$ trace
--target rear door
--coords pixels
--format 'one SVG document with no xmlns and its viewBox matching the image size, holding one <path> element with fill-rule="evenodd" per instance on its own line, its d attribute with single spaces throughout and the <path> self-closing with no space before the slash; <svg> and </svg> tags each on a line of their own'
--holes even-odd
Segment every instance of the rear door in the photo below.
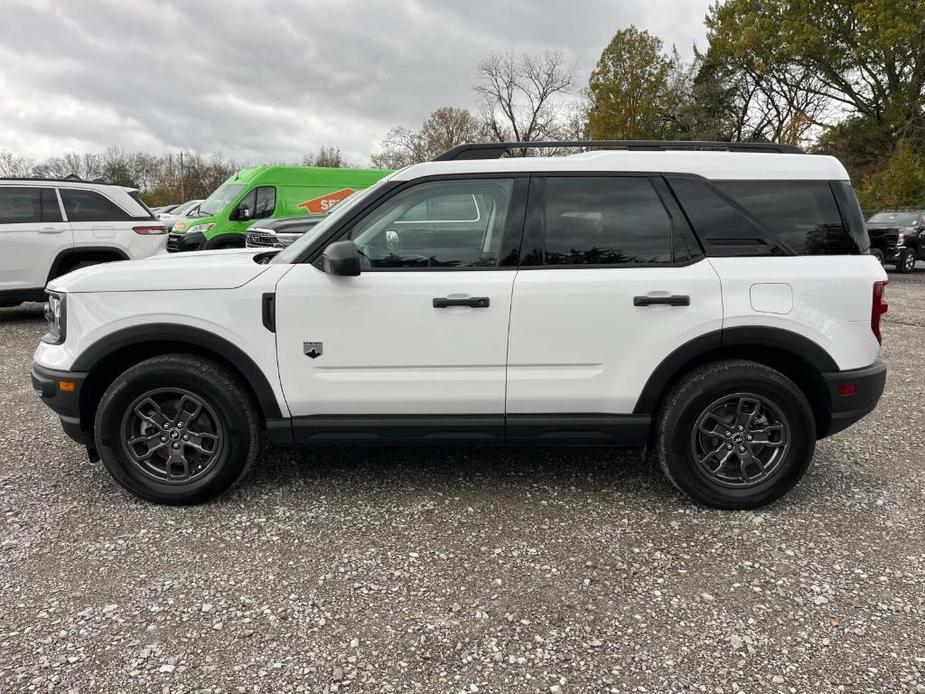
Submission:
<svg viewBox="0 0 925 694">
<path fill-rule="evenodd" d="M 517 415 L 557 414 L 564 415 L 632 414 L 648 377 L 665 357 L 689 340 L 722 327 L 721 287 L 716 273 L 702 255 L 668 189 L 659 177 L 608 175 L 553 175 L 532 178 L 522 261 L 513 290 L 508 363 L 507 413 L 509 434 L 516 439 L 524 420 Z"/>
<path fill-rule="evenodd" d="M 55 189 L 51 187 L 2 185 L 0 189 L 0 291 L 0 303 L 5 293 L 9 300 L 19 302 L 16 294 L 31 291 L 40 296 L 55 260 L 60 254 L 71 249 L 73 243 L 71 229 L 62 217 L 60 204 Z"/>
</svg>

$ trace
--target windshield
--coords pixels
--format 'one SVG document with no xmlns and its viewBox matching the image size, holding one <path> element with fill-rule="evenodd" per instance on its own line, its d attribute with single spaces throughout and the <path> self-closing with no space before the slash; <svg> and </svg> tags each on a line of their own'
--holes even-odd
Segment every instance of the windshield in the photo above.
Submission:
<svg viewBox="0 0 925 694">
<path fill-rule="evenodd" d="M 336 204 L 325 218 L 273 258 L 270 262 L 276 264 L 286 264 L 294 262 L 302 253 L 304 249 L 308 248 L 317 238 L 325 234 L 328 229 L 355 206 L 383 186 L 390 177 L 386 177 L 368 188 L 354 193 Z"/>
<path fill-rule="evenodd" d="M 173 209 L 170 214 L 178 216 L 183 216 L 188 210 L 196 205 L 200 201 L 194 200 L 182 204 Z"/>
<path fill-rule="evenodd" d="M 223 184 L 212 193 L 202 204 L 200 208 L 200 212 L 202 216 L 214 215 L 219 213 L 232 202 L 245 187 L 243 184 Z"/>
<path fill-rule="evenodd" d="M 868 219 L 868 222 L 875 223 L 884 223 L 895 224 L 901 226 L 909 226 L 914 225 L 917 221 L 919 216 L 917 212 L 879 212 Z"/>
</svg>

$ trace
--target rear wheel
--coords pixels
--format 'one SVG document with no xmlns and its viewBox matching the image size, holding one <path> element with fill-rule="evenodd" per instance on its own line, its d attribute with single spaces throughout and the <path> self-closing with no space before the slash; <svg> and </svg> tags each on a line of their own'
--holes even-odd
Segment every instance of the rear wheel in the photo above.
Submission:
<svg viewBox="0 0 925 694">
<path fill-rule="evenodd" d="M 679 489 L 697 502 L 714 508 L 731 509 L 754 508 L 773 502 L 788 492 L 805 473 L 813 454 L 815 442 L 815 420 L 808 401 L 796 385 L 781 373 L 755 362 L 731 360 L 709 364 L 690 373 L 669 394 L 661 410 L 657 424 L 656 450 L 659 461 L 668 479 Z"/>
<path fill-rule="evenodd" d="M 246 473 L 256 454 L 258 443 L 257 414 L 250 395 L 234 375 L 213 361 L 189 355 L 175 354 L 148 359 L 129 369 L 112 383 L 102 397 L 95 419 L 96 447 L 105 466 L 120 485 L 145 500 L 165 504 L 191 504 L 207 501 L 225 492 Z"/>
</svg>

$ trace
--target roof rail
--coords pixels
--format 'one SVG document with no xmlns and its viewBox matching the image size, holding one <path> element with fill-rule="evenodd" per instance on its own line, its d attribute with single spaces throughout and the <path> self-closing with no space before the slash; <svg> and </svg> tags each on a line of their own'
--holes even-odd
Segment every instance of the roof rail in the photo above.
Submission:
<svg viewBox="0 0 925 694">
<path fill-rule="evenodd" d="M 500 158 L 505 152 L 516 149 L 537 148 L 554 148 L 569 147 L 591 149 L 620 149 L 634 151 L 704 150 L 737 152 L 790 153 L 804 153 L 799 147 L 785 144 L 750 142 L 690 141 L 635 140 L 586 140 L 582 141 L 544 141 L 477 143 L 463 144 L 452 148 L 435 157 L 433 161 L 488 159 Z"/>
<path fill-rule="evenodd" d="M 114 185 L 101 180 L 87 180 L 72 176 L 64 177 L 63 178 L 57 177 L 25 176 L 19 177 L 0 177 L 0 181 L 25 181 L 40 182 L 63 183 L 81 183 L 99 185 Z"/>
</svg>

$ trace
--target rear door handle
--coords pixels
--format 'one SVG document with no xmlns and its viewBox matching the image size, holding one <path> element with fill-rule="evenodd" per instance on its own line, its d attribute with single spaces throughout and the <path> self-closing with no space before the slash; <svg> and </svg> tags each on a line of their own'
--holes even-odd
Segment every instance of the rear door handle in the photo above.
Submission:
<svg viewBox="0 0 925 694">
<path fill-rule="evenodd" d="M 49 227 L 45 227 L 39 230 L 39 234 L 52 234 L 61 233 L 65 230 L 63 228 Z"/>
<path fill-rule="evenodd" d="M 465 306 L 475 308 L 487 308 L 490 304 L 490 297 L 452 298 L 444 297 L 442 298 L 433 298 L 433 307 L 440 309 L 457 306 Z"/>
<path fill-rule="evenodd" d="M 643 295 L 645 296 L 635 296 L 633 300 L 633 306 L 663 305 L 678 306 L 690 306 L 690 295 L 653 296 Z"/>
</svg>

